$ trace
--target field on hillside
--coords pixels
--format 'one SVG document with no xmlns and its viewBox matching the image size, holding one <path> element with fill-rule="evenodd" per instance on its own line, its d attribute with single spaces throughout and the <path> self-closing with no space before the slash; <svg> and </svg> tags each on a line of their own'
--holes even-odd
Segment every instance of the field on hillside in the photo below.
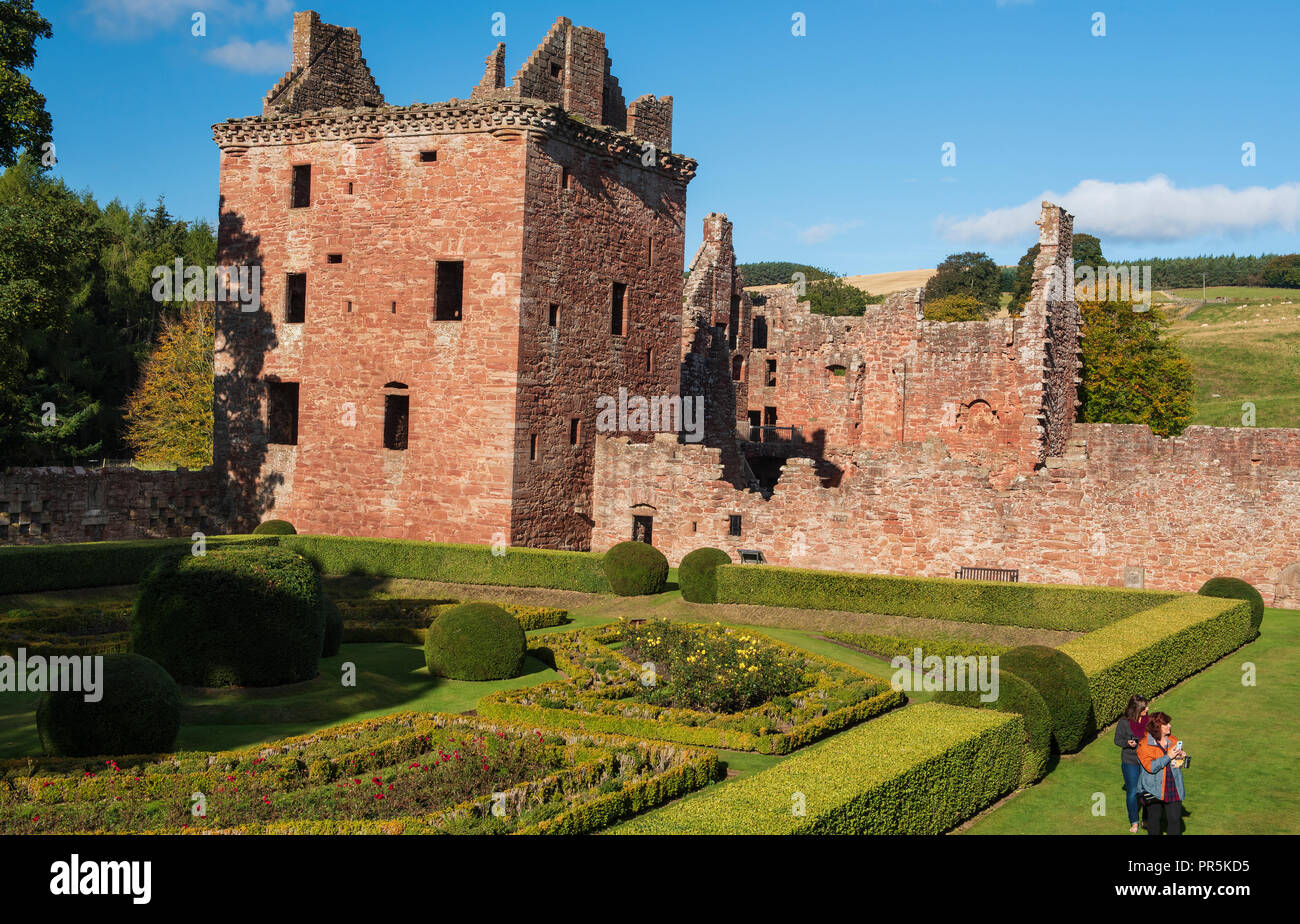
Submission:
<svg viewBox="0 0 1300 924">
<path fill-rule="evenodd" d="M 887 273 L 847 276 L 842 277 L 844 281 L 874 295 L 886 295 L 905 290 L 923 287 L 936 270 L 931 268 Z M 783 285 L 747 286 L 749 292 L 763 293 L 785 288 Z"/>
<path fill-rule="evenodd" d="M 1206 290 L 1207 304 L 1201 305 L 1201 289 L 1171 290 L 1156 298 L 1172 319 L 1171 331 L 1194 366 L 1196 385 L 1194 424 L 1221 426 L 1243 426 L 1243 402 L 1254 403 L 1256 427 L 1300 427 L 1300 290 L 1247 287 L 1215 287 Z"/>
</svg>

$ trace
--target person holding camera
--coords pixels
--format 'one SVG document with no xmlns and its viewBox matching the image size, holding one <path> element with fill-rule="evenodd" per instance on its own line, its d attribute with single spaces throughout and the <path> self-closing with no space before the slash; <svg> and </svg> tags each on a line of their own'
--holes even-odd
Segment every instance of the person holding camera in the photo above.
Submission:
<svg viewBox="0 0 1300 924">
<path fill-rule="evenodd" d="M 1144 806 L 1148 835 L 1160 835 L 1162 818 L 1168 822 L 1168 835 L 1182 835 L 1182 801 L 1185 797 L 1182 770 L 1189 763 L 1189 759 L 1182 749 L 1182 743 L 1172 737 L 1170 716 L 1162 712 L 1150 715 L 1146 736 L 1136 749 L 1142 771 L 1140 779 L 1140 797 Z"/>
<path fill-rule="evenodd" d="M 1139 800 L 1139 791 L 1142 766 L 1137 757 L 1137 746 L 1145 740 L 1147 729 L 1148 699 L 1139 695 L 1132 695 L 1123 715 L 1117 723 L 1114 738 L 1115 745 L 1121 748 L 1121 769 L 1125 790 L 1130 833 L 1138 833 L 1141 807 Z"/>
</svg>

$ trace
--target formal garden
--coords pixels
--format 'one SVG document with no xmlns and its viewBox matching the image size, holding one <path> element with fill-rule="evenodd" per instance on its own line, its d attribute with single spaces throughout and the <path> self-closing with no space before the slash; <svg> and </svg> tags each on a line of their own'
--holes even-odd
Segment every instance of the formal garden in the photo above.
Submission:
<svg viewBox="0 0 1300 924">
<path fill-rule="evenodd" d="M 1268 610 L 1269 634 L 1257 642 L 1266 613 L 1257 591 L 1230 578 L 1212 580 L 1199 594 L 839 573 L 732 563 L 723 551 L 698 549 L 675 569 L 651 546 L 625 542 L 602 554 L 307 535 L 274 521 L 248 536 L 211 537 L 202 545 L 170 540 L 11 547 L 0 550 L 0 833 L 927 833 L 1034 830 L 1040 817 L 1068 818 L 1096 788 L 1119 790 L 1105 731 L 1134 692 L 1194 698 L 1194 685 L 1234 680 L 1227 654 L 1289 632 L 1288 612 Z M 22 671 L 103 655 L 98 697 L 17 681 Z M 998 656 L 996 699 L 943 682 L 968 662 Z M 924 651 L 924 684 L 900 685 L 890 660 Z"/>
</svg>

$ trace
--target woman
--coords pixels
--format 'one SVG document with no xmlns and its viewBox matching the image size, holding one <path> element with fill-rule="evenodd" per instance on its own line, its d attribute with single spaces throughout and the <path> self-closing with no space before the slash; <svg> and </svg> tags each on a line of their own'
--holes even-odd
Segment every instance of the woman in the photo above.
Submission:
<svg viewBox="0 0 1300 924">
<path fill-rule="evenodd" d="M 1126 794 L 1126 802 L 1131 833 L 1137 833 L 1140 819 L 1139 784 L 1142 767 L 1137 756 L 1137 748 L 1146 738 L 1148 701 L 1145 697 L 1134 695 L 1130 699 L 1123 715 L 1116 725 L 1114 743 L 1121 748 L 1121 768 Z"/>
<path fill-rule="evenodd" d="M 1180 743 L 1170 739 L 1171 721 L 1169 716 L 1161 711 L 1150 716 L 1145 740 L 1138 745 L 1137 754 L 1141 767 L 1140 790 L 1144 795 L 1148 835 L 1159 835 L 1163 816 L 1167 821 L 1169 835 L 1182 835 L 1182 801 L 1185 797 L 1181 768 L 1185 757 Z"/>
</svg>

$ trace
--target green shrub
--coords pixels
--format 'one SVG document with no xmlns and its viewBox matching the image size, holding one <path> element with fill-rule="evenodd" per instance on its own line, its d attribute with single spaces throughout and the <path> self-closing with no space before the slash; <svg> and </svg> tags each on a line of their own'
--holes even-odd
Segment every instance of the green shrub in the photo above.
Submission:
<svg viewBox="0 0 1300 924">
<path fill-rule="evenodd" d="M 1251 604 L 1252 626 L 1257 632 L 1262 622 L 1264 611 L 1264 601 L 1261 593 L 1249 583 L 1240 579 L 1228 577 L 1214 577 L 1207 581 L 1198 591 L 1198 595 L 1221 598 L 1243 600 Z"/>
<path fill-rule="evenodd" d="M 425 638 L 425 655 L 426 665 L 431 675 L 463 680 L 491 680 L 517 677 L 522 672 L 527 644 L 524 631 L 517 620 L 499 606 L 483 603 L 470 603 L 456 606 L 442 614 L 428 628 Z"/>
<path fill-rule="evenodd" d="M 286 549 L 215 550 L 204 556 L 163 557 L 144 576 L 132 616 L 133 650 L 157 661 L 181 684 L 204 686 L 267 686 L 303 681 L 316 676 L 323 646 L 325 621 L 319 577 L 306 559 Z"/>
<path fill-rule="evenodd" d="M 847 611 L 1086 632 L 1175 598 L 1175 593 L 1105 587 L 1089 587 L 875 575 L 755 565 L 721 565 L 716 570 L 717 602 Z"/>
<path fill-rule="evenodd" d="M 137 583 L 150 565 L 161 555 L 168 553 L 184 554 L 192 549 L 192 541 L 183 539 L 171 540 L 141 540 L 0 547 L 0 594 L 30 593 L 42 591 Z M 274 546 L 278 541 L 275 537 L 213 536 L 206 539 L 208 549 L 239 547 Z"/>
<path fill-rule="evenodd" d="M 309 558 L 324 575 L 362 575 L 484 585 L 546 587 L 594 593 L 608 592 L 610 588 L 601 567 L 601 555 L 593 553 L 508 547 L 503 555 L 493 554 L 492 547 L 485 545 L 463 545 L 392 539 L 296 535 L 278 538 L 280 547 L 291 549 Z"/>
<path fill-rule="evenodd" d="M 1014 674 L 1035 688 L 1046 704 L 1051 717 L 1052 735 L 1061 753 L 1073 753 L 1081 747 L 1087 737 L 1096 731 L 1092 709 L 1091 693 L 1087 677 L 1083 670 L 1070 656 L 1059 649 L 1040 645 L 1028 645 L 1009 650 L 1000 656 L 1000 669 Z"/>
<path fill-rule="evenodd" d="M 984 321 L 990 312 L 989 307 L 970 294 L 954 293 L 924 302 L 924 317 L 928 320 L 946 322 Z"/>
<path fill-rule="evenodd" d="M 1131 693 L 1153 697 L 1213 663 L 1255 637 L 1251 608 L 1247 602 L 1184 594 L 1168 602 L 1061 645 L 1061 650 L 1075 660 L 1087 675 L 1096 723 L 1103 727 L 1120 717 Z"/>
<path fill-rule="evenodd" d="M 1008 645 L 998 645 L 952 636 L 933 635 L 923 638 L 851 632 L 825 632 L 825 638 L 889 658 L 902 655 L 911 658 L 916 648 L 922 648 L 926 655 L 935 655 L 940 657 L 991 656 L 1000 655 L 1012 647 Z"/>
<path fill-rule="evenodd" d="M 337 655 L 342 644 L 344 624 L 343 614 L 333 600 L 322 593 L 322 609 L 324 622 L 322 650 L 321 657 L 328 658 Z"/>
<path fill-rule="evenodd" d="M 36 715 L 38 734 L 47 753 L 70 757 L 159 753 L 173 750 L 180 727 L 181 699 L 176 683 L 160 665 L 140 654 L 104 654 L 99 690 L 102 698 L 95 702 L 86 702 L 84 692 L 66 691 L 48 693 L 40 700 Z"/>
<path fill-rule="evenodd" d="M 935 694 L 934 701 L 972 708 L 983 708 L 1020 715 L 1025 720 L 1026 744 L 1023 767 L 1019 785 L 1024 786 L 1041 779 L 1046 772 L 1051 750 L 1053 728 L 1050 710 L 1042 697 L 1033 686 L 1009 671 L 998 667 L 998 698 L 990 702 L 981 702 L 979 691 L 942 691 Z"/>
<path fill-rule="evenodd" d="M 259 523 L 253 530 L 253 535 L 295 535 L 297 531 L 290 522 L 280 519 L 271 519 Z"/>
<path fill-rule="evenodd" d="M 624 834 L 938 834 L 949 830 L 1016 788 L 1022 772 L 1025 734 L 1021 717 L 927 702 L 872 720 L 798 752 L 769 769 L 717 786 L 619 826 L 613 833 Z M 794 814 L 792 797 L 803 793 L 805 815 Z"/>
<path fill-rule="evenodd" d="M 704 547 L 692 551 L 682 558 L 678 568 L 678 582 L 683 598 L 689 602 L 702 603 L 715 603 L 717 592 L 715 576 L 716 569 L 719 565 L 731 563 L 731 557 L 724 551 L 716 548 Z"/>
<path fill-rule="evenodd" d="M 611 547 L 604 555 L 603 568 L 614 594 L 625 596 L 633 596 L 657 594 L 663 591 L 669 568 L 667 559 L 661 551 L 646 543 L 626 540 Z"/>
</svg>

